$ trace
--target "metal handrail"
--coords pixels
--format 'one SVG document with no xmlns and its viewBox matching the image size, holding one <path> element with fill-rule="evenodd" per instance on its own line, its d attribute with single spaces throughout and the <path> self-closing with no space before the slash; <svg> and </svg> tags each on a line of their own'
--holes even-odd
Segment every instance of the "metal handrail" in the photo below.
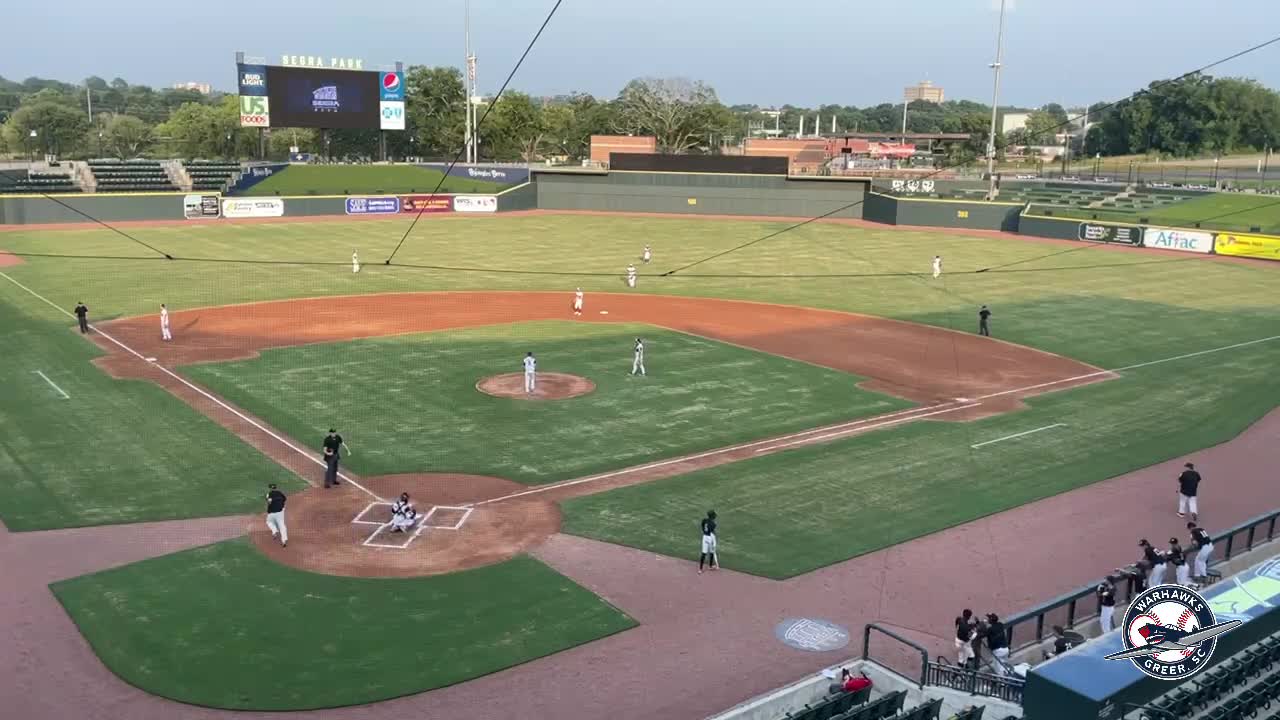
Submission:
<svg viewBox="0 0 1280 720">
<path fill-rule="evenodd" d="M 1045 616 L 1064 607 L 1068 610 L 1065 627 L 1073 627 L 1081 621 L 1091 619 L 1099 614 L 1100 608 L 1095 605 L 1088 614 L 1079 614 L 1079 601 L 1094 597 L 1099 580 L 1093 583 L 1069 592 L 1005 619 L 1008 643 L 1013 652 L 1045 641 Z M 1241 523 L 1213 536 L 1215 551 L 1223 542 L 1222 556 L 1209 565 L 1213 567 L 1229 561 L 1233 555 L 1253 550 L 1256 545 L 1277 539 L 1277 525 L 1280 521 L 1280 510 L 1274 510 Z M 1034 637 L 1020 645 L 1014 644 L 1014 629 L 1030 622 L 1035 622 Z M 1133 587 L 1118 588 L 1118 594 L 1123 594 L 1125 603 L 1133 596 Z M 1236 544 L 1236 535 L 1245 534 L 1243 549 Z M 1265 528 L 1265 537 L 1260 537 L 1259 530 Z"/>
<path fill-rule="evenodd" d="M 921 669 L 918 684 L 922 689 L 926 682 L 929 665 L 928 652 L 925 647 L 898 634 L 876 623 L 868 623 L 864 628 L 862 660 L 870 660 L 870 653 L 869 648 L 871 633 L 873 629 L 916 650 L 921 656 Z"/>
<path fill-rule="evenodd" d="M 1025 681 L 1017 676 L 1011 675 L 1006 676 L 951 664 L 941 657 L 929 663 L 929 670 L 926 684 L 954 689 L 976 695 L 992 697 L 1020 704 Z"/>
</svg>

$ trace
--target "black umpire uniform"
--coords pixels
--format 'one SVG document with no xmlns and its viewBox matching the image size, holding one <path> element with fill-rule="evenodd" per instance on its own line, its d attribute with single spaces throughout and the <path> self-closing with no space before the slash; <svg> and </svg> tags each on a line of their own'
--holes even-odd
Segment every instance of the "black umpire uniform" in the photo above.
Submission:
<svg viewBox="0 0 1280 720">
<path fill-rule="evenodd" d="M 982 305 L 979 311 L 979 334 L 985 336 L 990 336 L 989 327 L 989 318 L 992 314 L 986 305 Z"/>
<path fill-rule="evenodd" d="M 78 302 L 74 310 L 74 313 L 77 318 L 79 329 L 82 334 L 89 332 L 89 329 L 87 319 L 88 308 L 82 302 Z"/>
<path fill-rule="evenodd" d="M 343 443 L 342 437 L 337 433 L 336 429 L 330 429 L 329 434 L 323 439 L 323 457 L 326 467 L 324 482 L 324 487 L 328 488 L 333 485 L 339 485 L 338 472 L 340 457 L 340 449 Z"/>
</svg>

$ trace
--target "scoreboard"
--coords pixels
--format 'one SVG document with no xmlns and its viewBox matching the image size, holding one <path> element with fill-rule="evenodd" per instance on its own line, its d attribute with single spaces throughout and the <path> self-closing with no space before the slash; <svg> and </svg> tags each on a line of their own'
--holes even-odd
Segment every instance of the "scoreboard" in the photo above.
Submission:
<svg viewBox="0 0 1280 720">
<path fill-rule="evenodd" d="M 405 81 L 400 71 L 361 71 L 330 68 L 274 66 L 237 63 L 241 127 L 295 127 L 304 128 L 405 130 Z"/>
</svg>

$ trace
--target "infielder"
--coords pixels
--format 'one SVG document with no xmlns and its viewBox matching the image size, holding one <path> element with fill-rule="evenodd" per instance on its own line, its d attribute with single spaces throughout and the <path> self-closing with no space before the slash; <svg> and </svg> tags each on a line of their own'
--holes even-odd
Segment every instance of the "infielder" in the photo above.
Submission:
<svg viewBox="0 0 1280 720">
<path fill-rule="evenodd" d="M 170 323 L 169 314 L 166 305 L 162 303 L 160 314 L 160 323 L 162 334 L 162 340 L 167 341 L 171 340 L 172 336 L 170 330 Z"/>
<path fill-rule="evenodd" d="M 352 259 L 352 273 L 359 273 L 360 267 L 358 256 L 358 251 L 353 248 Z"/>
<path fill-rule="evenodd" d="M 704 565 L 709 559 L 709 570 L 715 570 L 719 568 L 718 561 L 716 531 L 717 527 L 716 514 L 713 510 L 708 511 L 707 515 L 701 522 L 702 537 L 701 542 L 701 553 L 698 573 L 702 574 Z"/>
<path fill-rule="evenodd" d="M 629 288 L 636 288 L 636 283 L 637 271 L 633 264 L 629 264 L 626 269 L 626 282 Z"/>
<path fill-rule="evenodd" d="M 939 278 L 942 273 L 942 261 L 941 257 L 936 255 L 933 260 L 932 265 L 932 275 L 934 279 Z"/>
<path fill-rule="evenodd" d="M 1188 522 L 1187 527 L 1191 536 L 1191 547 L 1197 551 L 1194 561 L 1194 577 L 1202 579 L 1207 577 L 1207 561 L 1213 550 L 1213 545 L 1211 537 L 1204 529 L 1199 527 L 1195 522 Z"/>
<path fill-rule="evenodd" d="M 532 351 L 529 351 L 523 360 L 524 372 L 524 387 L 527 394 L 533 393 L 536 387 L 536 360 Z"/>
<path fill-rule="evenodd" d="M 644 345 L 641 338 L 636 337 L 634 346 L 633 367 L 631 373 L 633 376 L 637 374 L 644 376 L 646 375 L 644 363 Z"/>
<path fill-rule="evenodd" d="M 409 494 L 405 491 L 391 507 L 392 516 L 391 523 L 392 528 L 391 532 L 404 532 L 413 527 L 417 520 L 417 516 L 415 508 L 409 503 Z"/>
<path fill-rule="evenodd" d="M 651 249 L 649 245 L 645 245 L 642 252 L 642 259 L 643 263 L 648 264 L 651 262 Z"/>
<path fill-rule="evenodd" d="M 284 509 L 287 499 L 285 495 L 277 489 L 277 485 L 273 483 L 269 485 L 269 491 L 266 497 L 266 524 L 272 535 L 273 539 L 279 539 L 283 548 L 287 546 L 287 529 L 284 516 Z"/>
<path fill-rule="evenodd" d="M 584 302 L 584 295 L 582 289 L 577 287 L 572 306 L 574 315 L 580 316 L 582 313 Z"/>
</svg>

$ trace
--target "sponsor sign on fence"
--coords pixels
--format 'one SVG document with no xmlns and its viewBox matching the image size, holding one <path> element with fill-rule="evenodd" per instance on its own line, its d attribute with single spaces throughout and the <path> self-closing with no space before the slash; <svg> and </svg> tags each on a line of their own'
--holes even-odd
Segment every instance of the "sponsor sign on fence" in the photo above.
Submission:
<svg viewBox="0 0 1280 720">
<path fill-rule="evenodd" d="M 1219 233 L 1215 240 L 1215 253 L 1223 255 L 1257 258 L 1280 261 L 1280 237 L 1249 234 L 1237 234 Z"/>
<path fill-rule="evenodd" d="M 376 214 L 389 214 L 400 213 L 401 203 L 399 197 L 352 197 L 346 199 L 346 214 L 351 215 Z"/>
<path fill-rule="evenodd" d="M 1147 228 L 1143 235 L 1143 245 L 1147 247 L 1201 253 L 1211 253 L 1214 246 L 1212 233 L 1200 231 L 1179 230 L 1164 228 Z"/>
<path fill-rule="evenodd" d="M 492 213 L 497 211 L 497 200 L 495 196 L 455 196 L 453 199 L 453 209 L 457 212 L 480 213 Z"/>
<path fill-rule="evenodd" d="M 220 214 L 220 195 L 202 195 L 194 194 L 185 196 L 183 201 L 184 217 L 190 219 L 218 218 Z"/>
<path fill-rule="evenodd" d="M 1078 228 L 1078 240 L 1107 243 L 1117 243 L 1134 245 L 1141 244 L 1142 240 L 1140 228 L 1120 226 L 1097 223 L 1081 222 Z"/>
<path fill-rule="evenodd" d="M 400 197 L 402 212 L 451 212 L 453 208 L 453 199 L 451 195 L 412 195 Z"/>
<path fill-rule="evenodd" d="M 225 199 L 222 203 L 222 214 L 228 218 L 253 218 L 280 217 L 284 215 L 284 200 L 276 198 L 258 198 L 254 199 Z"/>
</svg>

